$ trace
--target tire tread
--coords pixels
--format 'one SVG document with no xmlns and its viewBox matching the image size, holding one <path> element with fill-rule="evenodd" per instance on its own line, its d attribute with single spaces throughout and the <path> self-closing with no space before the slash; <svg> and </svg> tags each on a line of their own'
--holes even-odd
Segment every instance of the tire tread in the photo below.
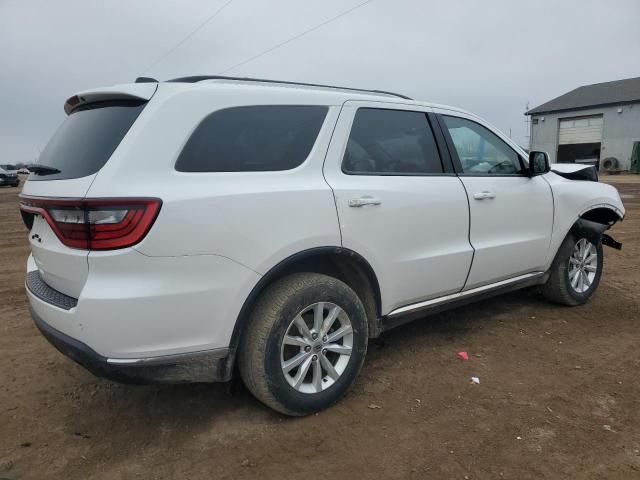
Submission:
<svg viewBox="0 0 640 480">
<path fill-rule="evenodd" d="M 567 281 L 568 259 L 572 252 L 575 243 L 580 239 L 571 233 L 569 233 L 561 245 L 550 269 L 550 276 L 546 283 L 541 286 L 541 293 L 549 301 L 563 305 L 572 306 L 576 306 L 586 303 L 598 287 L 601 271 L 595 280 L 595 286 L 587 298 L 577 298 L 571 292 Z M 600 259 L 602 263 L 602 248 L 600 244 L 596 246 Z M 600 270 L 602 269 L 600 263 Z"/>
<path fill-rule="evenodd" d="M 255 397 L 274 410 L 290 416 L 301 416 L 306 413 L 293 411 L 282 404 L 279 400 L 274 397 L 269 388 L 268 377 L 265 367 L 264 361 L 267 345 L 270 340 L 270 333 L 277 318 L 277 314 L 284 306 L 290 297 L 297 291 L 320 284 L 335 283 L 350 288 L 339 280 L 326 275 L 314 273 L 296 273 L 283 278 L 268 287 L 258 300 L 251 314 L 248 324 L 248 329 L 243 336 L 238 357 L 240 373 L 245 385 Z"/>
</svg>

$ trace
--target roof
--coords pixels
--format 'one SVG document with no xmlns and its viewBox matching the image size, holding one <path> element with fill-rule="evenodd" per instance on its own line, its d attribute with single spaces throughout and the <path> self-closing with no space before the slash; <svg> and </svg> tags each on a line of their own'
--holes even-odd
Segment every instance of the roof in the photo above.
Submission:
<svg viewBox="0 0 640 480">
<path fill-rule="evenodd" d="M 279 89 L 287 89 L 293 94 L 299 94 L 303 92 L 306 97 L 311 93 L 319 96 L 321 102 L 331 101 L 341 103 L 348 100 L 371 101 L 392 101 L 400 104 L 434 108 L 467 114 L 476 117 L 478 115 L 458 107 L 413 99 L 404 95 L 387 91 L 306 83 L 248 78 L 224 77 L 185 77 L 166 81 L 165 84 L 171 84 L 175 85 L 188 83 L 221 86 L 225 85 L 242 88 Z"/>
<path fill-rule="evenodd" d="M 193 88 L 221 88 L 229 91 L 240 89 L 260 90 L 281 93 L 286 90 L 290 101 L 312 101 L 318 104 L 329 105 L 341 105 L 348 100 L 385 102 L 391 101 L 395 104 L 412 105 L 466 114 L 478 118 L 476 114 L 457 107 L 411 99 L 407 96 L 392 92 L 385 91 L 297 82 L 235 77 L 211 76 L 195 76 L 178 78 L 161 82 L 155 79 L 147 77 L 138 77 L 135 83 L 125 84 L 98 88 L 77 93 L 65 102 L 65 111 L 69 113 L 81 104 L 105 99 L 124 98 L 136 100 L 148 100 L 155 95 L 157 89 L 180 91 L 189 90 Z M 277 99 L 284 100 L 280 94 Z"/>
<path fill-rule="evenodd" d="M 526 112 L 527 115 L 570 110 L 599 106 L 611 105 L 634 102 L 640 102 L 640 77 L 633 78 L 582 86 L 547 102 Z"/>
</svg>

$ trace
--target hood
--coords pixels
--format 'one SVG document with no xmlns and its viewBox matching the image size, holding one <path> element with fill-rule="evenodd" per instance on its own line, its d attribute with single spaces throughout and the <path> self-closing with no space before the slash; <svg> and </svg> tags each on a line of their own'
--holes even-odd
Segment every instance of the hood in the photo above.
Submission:
<svg viewBox="0 0 640 480">
<path fill-rule="evenodd" d="M 550 165 L 550 170 L 555 173 L 565 178 L 572 180 L 594 181 L 598 181 L 598 173 L 594 165 L 587 165 L 564 163 L 556 163 Z"/>
</svg>

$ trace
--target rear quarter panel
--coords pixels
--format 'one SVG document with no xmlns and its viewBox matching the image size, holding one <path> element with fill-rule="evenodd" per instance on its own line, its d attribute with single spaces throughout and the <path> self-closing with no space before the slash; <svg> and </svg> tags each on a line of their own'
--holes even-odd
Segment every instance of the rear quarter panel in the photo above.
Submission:
<svg viewBox="0 0 640 480">
<path fill-rule="evenodd" d="M 89 192 L 90 197 L 117 196 L 144 196 L 161 198 L 163 203 L 159 216 L 146 238 L 134 248 L 148 256 L 218 255 L 229 258 L 263 275 L 280 261 L 302 250 L 322 246 L 340 246 L 340 234 L 333 194 L 322 174 L 322 165 L 339 110 L 338 106 L 329 106 L 327 116 L 312 150 L 304 163 L 293 170 L 274 172 L 185 173 L 176 171 L 174 165 L 189 136 L 204 117 L 214 111 L 225 108 L 246 105 L 327 105 L 312 95 L 303 97 L 284 95 L 280 98 L 256 94 L 249 90 L 200 87 L 162 84 L 109 163 L 99 172 Z"/>
</svg>

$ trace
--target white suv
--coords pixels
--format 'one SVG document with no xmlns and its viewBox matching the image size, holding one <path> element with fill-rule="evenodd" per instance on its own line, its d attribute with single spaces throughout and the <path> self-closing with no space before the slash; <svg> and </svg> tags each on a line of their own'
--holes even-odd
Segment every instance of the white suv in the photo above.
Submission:
<svg viewBox="0 0 640 480">
<path fill-rule="evenodd" d="M 368 340 L 395 326 L 436 311 L 509 290 L 538 285 L 547 298 L 566 305 L 583 304 L 594 294 L 602 272 L 602 244 L 620 246 L 603 232 L 625 214 L 616 189 L 598 182 L 593 167 L 560 165 L 550 172 L 546 154 L 536 151 L 527 156 L 514 142 L 473 114 L 455 108 L 414 101 L 393 93 L 261 80 L 212 77 L 189 77 L 161 83 L 141 78 L 137 83 L 81 92 L 65 101 L 67 118 L 41 155 L 22 191 L 21 208 L 31 244 L 26 285 L 35 324 L 57 348 L 95 374 L 125 383 L 229 381 L 236 364 L 247 386 L 260 401 L 287 415 L 306 415 L 336 402 L 352 385 L 364 361 Z"/>
</svg>

